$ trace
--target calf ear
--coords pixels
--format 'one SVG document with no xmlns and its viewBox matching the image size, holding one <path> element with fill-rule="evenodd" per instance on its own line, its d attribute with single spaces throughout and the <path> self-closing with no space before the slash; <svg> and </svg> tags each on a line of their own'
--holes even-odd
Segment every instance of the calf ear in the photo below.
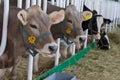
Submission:
<svg viewBox="0 0 120 80">
<path fill-rule="evenodd" d="M 92 18 L 92 14 L 93 16 L 92 12 L 88 11 L 85 11 L 82 13 L 83 17 L 83 21 L 86 21 Z"/>
<path fill-rule="evenodd" d="M 27 12 L 24 10 L 22 10 L 18 12 L 17 16 L 19 20 L 20 20 L 23 25 L 26 25 L 27 23 Z"/>
<path fill-rule="evenodd" d="M 51 23 L 51 24 L 55 24 L 59 23 L 64 20 L 65 14 L 64 10 L 60 10 L 59 12 L 57 11 L 55 11 L 49 14 L 50 19 Z"/>
</svg>

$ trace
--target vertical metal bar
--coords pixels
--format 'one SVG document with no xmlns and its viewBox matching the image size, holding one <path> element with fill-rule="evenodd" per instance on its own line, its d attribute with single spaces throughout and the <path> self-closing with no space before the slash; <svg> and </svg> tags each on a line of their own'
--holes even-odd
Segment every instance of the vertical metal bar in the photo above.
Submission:
<svg viewBox="0 0 120 80">
<path fill-rule="evenodd" d="M 17 0 L 17 6 L 18 8 L 22 8 L 22 0 Z"/>
<path fill-rule="evenodd" d="M 47 0 L 44 0 L 43 6 L 43 10 L 46 14 L 47 8 Z"/>
<path fill-rule="evenodd" d="M 31 5 L 36 5 L 36 0 L 31 0 Z"/>
<path fill-rule="evenodd" d="M 56 0 L 56 6 L 60 6 L 59 3 L 60 5 L 60 0 Z"/>
<path fill-rule="evenodd" d="M 78 0 L 75 0 L 74 4 L 75 2 L 74 6 L 75 4 L 77 11 L 78 9 Z"/>
<path fill-rule="evenodd" d="M 84 11 L 83 10 L 84 0 L 82 0 L 80 6 L 81 4 L 80 8 L 80 12 Z"/>
<path fill-rule="evenodd" d="M 26 6 L 25 7 L 26 9 L 30 7 L 30 0 L 26 0 Z"/>
<path fill-rule="evenodd" d="M 56 4 L 55 3 L 55 1 L 53 0 L 51 0 L 52 5 Z"/>
<path fill-rule="evenodd" d="M 77 2 L 78 8 L 79 13 L 81 10 L 81 4 L 82 0 L 78 0 L 78 4 Z"/>
<path fill-rule="evenodd" d="M 69 4 L 69 0 L 67 0 L 66 5 L 67 7 Z"/>
<path fill-rule="evenodd" d="M 8 23 L 9 9 L 9 0 L 4 0 L 4 11 L 3 20 L 3 24 L 2 37 L 0 48 L 0 56 L 3 54 L 6 47 L 7 39 L 7 29 Z"/>
<path fill-rule="evenodd" d="M 41 0 L 37 0 L 37 5 L 41 7 Z"/>
<path fill-rule="evenodd" d="M 59 6 L 62 7 L 63 7 L 63 0 L 60 0 L 59 2 Z"/>
<path fill-rule="evenodd" d="M 75 49 L 76 47 L 74 43 L 72 45 L 72 55 L 71 53 L 72 56 L 75 55 Z"/>
<path fill-rule="evenodd" d="M 63 0 L 62 6 L 63 5 L 62 7 L 65 8 L 66 2 L 66 0 Z"/>
<path fill-rule="evenodd" d="M 75 5 L 75 0 L 71 0 L 71 4 L 74 5 Z"/>
<path fill-rule="evenodd" d="M 32 77 L 33 73 L 32 75 L 33 71 L 33 57 L 30 53 L 29 55 L 29 59 L 28 66 L 28 76 L 27 80 L 32 80 Z"/>
<path fill-rule="evenodd" d="M 58 38 L 57 41 L 58 49 L 55 56 L 55 65 L 56 67 L 59 63 L 60 53 L 59 54 L 60 50 L 60 38 Z"/>
<path fill-rule="evenodd" d="M 28 66 L 28 76 L 27 80 L 32 80 L 33 72 L 33 57 L 30 53 L 29 55 L 29 59 Z M 36 0 L 32 0 L 31 6 L 32 5 L 36 5 Z M 29 2 L 25 4 L 29 5 L 26 7 L 30 7 L 30 1 L 28 1 Z M 27 0 L 26 0 L 26 1 L 27 1 Z"/>
<path fill-rule="evenodd" d="M 87 46 L 88 34 L 88 29 L 84 32 L 86 32 L 85 35 L 86 35 L 86 39 L 84 43 L 84 48 L 88 47 Z"/>
</svg>

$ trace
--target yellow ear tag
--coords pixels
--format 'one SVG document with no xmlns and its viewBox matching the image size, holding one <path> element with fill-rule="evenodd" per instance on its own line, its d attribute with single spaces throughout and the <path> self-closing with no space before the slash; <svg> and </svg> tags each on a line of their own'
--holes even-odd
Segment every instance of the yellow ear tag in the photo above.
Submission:
<svg viewBox="0 0 120 80">
<path fill-rule="evenodd" d="M 72 33 L 71 32 L 71 29 L 69 28 L 68 28 L 64 31 L 68 34 Z"/>
<path fill-rule="evenodd" d="M 85 15 L 84 18 L 86 20 L 90 19 L 90 16 L 89 15 Z"/>
<path fill-rule="evenodd" d="M 28 42 L 32 44 L 34 44 L 36 40 L 36 37 L 34 36 L 29 36 L 28 38 Z"/>
</svg>

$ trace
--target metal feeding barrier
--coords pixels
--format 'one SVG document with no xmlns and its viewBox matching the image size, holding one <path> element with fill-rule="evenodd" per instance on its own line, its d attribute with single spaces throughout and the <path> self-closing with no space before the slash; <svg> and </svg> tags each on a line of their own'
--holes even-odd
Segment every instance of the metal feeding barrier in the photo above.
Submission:
<svg viewBox="0 0 120 80">
<path fill-rule="evenodd" d="M 73 56 L 67 59 L 63 62 L 57 66 L 44 73 L 34 80 L 42 80 L 47 77 L 56 72 L 61 72 L 65 69 L 72 66 L 84 57 L 84 55 L 88 53 L 89 51 L 95 47 L 96 43 L 97 42 L 94 42 L 91 44 L 86 48 L 77 53 Z"/>
<path fill-rule="evenodd" d="M 115 1 L 103 0 L 51 0 L 51 3 L 54 5 L 65 8 L 67 6 L 70 4 L 75 5 L 77 7 L 78 11 L 82 12 L 83 10 L 83 4 L 84 4 L 92 10 L 94 9 L 98 11 L 99 14 L 103 15 L 103 17 L 110 19 L 114 22 L 113 23 L 109 25 L 106 25 L 106 31 L 111 31 L 111 29 L 115 27 L 119 22 L 120 24 L 120 14 L 119 16 L 120 10 L 120 3 L 114 2 Z M 75 52 L 75 45 L 72 45 L 72 56 L 68 59 L 63 62 L 64 63 L 59 64 L 60 53 L 59 49 L 58 50 L 55 56 L 55 67 L 48 71 L 43 74 L 37 78 L 35 79 L 38 80 L 42 80 L 46 77 L 54 73 L 55 72 L 62 72 L 64 69 L 73 65 L 78 61 L 88 52 L 92 49 L 93 49 L 96 43 L 97 42 L 93 42 L 90 46 L 87 47 L 87 43 L 88 29 L 85 36 L 86 38 L 84 45 L 84 49 L 79 52 L 76 55 Z M 4 10 L 3 23 L 2 38 L 0 48 L 0 56 L 2 55 L 5 49 L 7 40 L 7 26 L 8 22 L 9 8 L 9 0 L 4 0 Z M 49 1 L 45 0 L 26 0 L 26 4 L 25 7 L 26 9 L 30 7 L 32 5 L 37 5 L 41 6 L 42 4 L 41 4 L 42 2 L 40 1 L 43 1 L 43 10 L 45 13 L 47 10 L 47 2 Z M 33 63 L 33 56 L 31 55 L 29 55 L 28 72 L 28 76 L 27 80 L 32 80 Z M 18 2 L 17 1 L 17 6 L 18 8 L 22 8 L 22 2 L 23 4 L 22 0 L 17 0 Z M 59 47 L 60 49 L 60 39 L 57 39 L 58 49 Z M 100 5 L 98 4 L 101 3 Z"/>
<path fill-rule="evenodd" d="M 114 22 L 109 25 L 107 23 L 106 28 L 107 30 L 107 27 L 109 31 L 111 31 L 111 27 L 117 26 L 118 22 L 119 20 L 120 22 L 120 15 L 118 15 L 120 11 L 120 3 L 114 2 L 115 1 L 103 0 L 65 0 L 68 2 L 64 3 L 66 1 L 64 0 L 51 0 L 51 3 L 54 5 L 65 8 L 65 6 L 69 5 L 70 4 L 75 5 L 80 12 L 84 11 L 83 10 L 83 6 L 84 2 L 86 6 L 87 4 L 87 8 L 88 6 L 91 10 L 95 10 L 99 13 L 97 14 L 103 15 L 104 18 L 110 19 Z M 59 62 L 58 58 L 57 60 L 57 64 L 56 64 L 57 66 L 44 73 L 34 80 L 42 80 L 46 77 L 54 73 L 55 72 L 62 72 L 64 69 L 73 65 L 78 61 L 88 52 L 95 46 L 96 42 L 94 42 L 89 46 L 87 47 L 88 31 L 87 29 L 86 31 L 86 35 L 83 37 L 86 37 L 86 39 L 84 43 L 84 49 L 77 53 L 77 54 L 71 56 L 71 57 L 60 64 L 58 64 Z M 72 50 L 73 54 L 74 54 L 75 46 L 72 47 L 73 51 Z M 102 4 L 103 3 L 105 4 Z"/>
<path fill-rule="evenodd" d="M 30 53 L 29 55 L 29 59 L 28 68 L 28 75 L 27 80 L 32 80 L 33 70 L 33 57 Z M 30 7 L 30 3 L 32 5 L 37 5 L 41 6 L 41 0 L 33 0 L 29 1 L 31 0 L 26 0 L 26 6 L 25 7 L 26 9 Z M 43 10 L 46 14 L 47 8 L 47 0 L 44 0 L 43 3 L 44 4 L 43 6 Z M 22 8 L 22 0 L 18 0 L 17 4 L 18 8 Z"/>
</svg>

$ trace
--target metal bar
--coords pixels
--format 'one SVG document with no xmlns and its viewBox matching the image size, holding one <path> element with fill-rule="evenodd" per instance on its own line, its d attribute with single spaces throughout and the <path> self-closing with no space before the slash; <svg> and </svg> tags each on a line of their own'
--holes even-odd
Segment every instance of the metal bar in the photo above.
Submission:
<svg viewBox="0 0 120 80">
<path fill-rule="evenodd" d="M 58 38 L 57 41 L 58 49 L 55 56 L 55 65 L 56 67 L 59 63 L 60 53 L 59 54 L 60 50 L 60 38 Z"/>
<path fill-rule="evenodd" d="M 66 5 L 67 7 L 69 4 L 69 0 L 67 0 Z"/>
<path fill-rule="evenodd" d="M 3 54 L 6 47 L 7 39 L 7 29 L 8 23 L 9 9 L 9 0 L 4 0 L 4 11 L 3 20 L 3 24 L 2 37 L 0 48 L 0 56 Z"/>
<path fill-rule="evenodd" d="M 33 57 L 30 53 L 29 55 L 29 59 L 28 66 L 28 76 L 27 80 L 32 80 L 32 77 L 33 73 L 32 75 L 33 71 Z"/>
<path fill-rule="evenodd" d="M 75 50 L 76 46 L 73 42 L 72 47 L 72 53 L 71 54 L 72 56 L 75 55 Z"/>
<path fill-rule="evenodd" d="M 61 72 L 65 69 L 71 66 L 72 66 L 83 58 L 85 54 L 86 54 L 96 46 L 96 42 L 95 42 L 91 44 L 86 48 L 77 53 L 75 53 L 77 54 L 73 56 L 63 62 L 57 66 L 42 74 L 34 80 L 44 80 L 45 78 L 46 77 L 47 77 L 56 72 Z"/>
<path fill-rule="evenodd" d="M 41 7 L 41 0 L 37 0 L 37 5 Z"/>
<path fill-rule="evenodd" d="M 56 6 L 59 6 L 60 0 L 56 0 Z"/>
<path fill-rule="evenodd" d="M 84 48 L 88 47 L 87 46 L 88 34 L 88 29 L 84 32 L 86 32 L 85 36 L 86 34 L 86 39 L 84 43 Z"/>
<path fill-rule="evenodd" d="M 46 14 L 47 8 L 47 0 L 44 0 L 43 6 L 43 10 Z"/>
<path fill-rule="evenodd" d="M 30 7 L 30 0 L 26 0 L 26 6 L 25 7 L 26 9 Z"/>
<path fill-rule="evenodd" d="M 28 62 L 29 60 L 28 65 L 28 75 L 27 80 L 32 80 L 33 72 L 33 57 L 30 53 L 29 55 L 29 59 Z M 32 1 L 31 5 L 35 5 L 36 4 L 36 0 L 32 0 Z M 29 2 L 25 4 L 27 4 L 27 7 L 30 7 L 30 0 L 28 1 L 29 0 L 25 0 Z"/>
<path fill-rule="evenodd" d="M 22 8 L 22 0 L 18 0 L 17 2 L 17 6 L 18 8 Z"/>
<path fill-rule="evenodd" d="M 31 0 L 31 5 L 36 5 L 36 0 Z"/>
<path fill-rule="evenodd" d="M 56 4 L 55 3 L 55 1 L 53 0 L 51 0 L 52 5 Z"/>
</svg>

